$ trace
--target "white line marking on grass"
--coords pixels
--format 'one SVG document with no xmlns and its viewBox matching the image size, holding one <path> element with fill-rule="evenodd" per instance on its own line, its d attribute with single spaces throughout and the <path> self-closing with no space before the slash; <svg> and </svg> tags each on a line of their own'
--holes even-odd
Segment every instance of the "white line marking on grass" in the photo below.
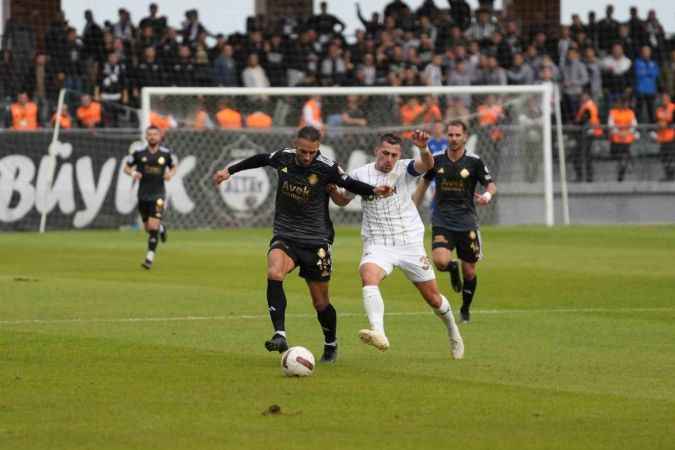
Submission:
<svg viewBox="0 0 675 450">
<path fill-rule="evenodd" d="M 7 320 L 0 320 L 0 325 L 27 325 L 34 324 L 38 325 L 63 324 L 115 323 L 141 323 L 156 322 L 211 321 L 242 320 L 254 320 L 267 318 L 268 314 L 252 315 L 199 316 L 159 317 L 100 318 L 39 319 Z M 519 309 L 480 309 L 472 310 L 472 314 L 483 315 L 534 314 L 577 313 L 628 313 L 651 312 L 670 312 L 675 311 L 674 307 L 665 307 L 661 308 L 585 308 Z M 386 316 L 414 316 L 429 315 L 432 311 L 419 311 L 417 312 L 393 312 L 385 313 Z M 356 313 L 348 312 L 339 314 L 340 317 L 363 317 L 366 313 Z M 286 314 L 287 317 L 304 318 L 314 318 L 314 314 Z"/>
</svg>

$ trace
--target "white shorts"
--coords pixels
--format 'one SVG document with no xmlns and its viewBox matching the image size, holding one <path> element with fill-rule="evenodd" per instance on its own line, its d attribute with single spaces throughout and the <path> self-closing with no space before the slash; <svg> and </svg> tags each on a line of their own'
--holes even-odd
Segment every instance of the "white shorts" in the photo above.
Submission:
<svg viewBox="0 0 675 450">
<path fill-rule="evenodd" d="M 435 273 L 423 246 L 399 247 L 370 246 L 364 249 L 360 263 L 360 266 L 367 263 L 372 263 L 378 266 L 384 270 L 386 276 L 390 275 L 395 267 L 399 267 L 410 281 L 415 283 L 429 281 L 435 279 Z"/>
</svg>

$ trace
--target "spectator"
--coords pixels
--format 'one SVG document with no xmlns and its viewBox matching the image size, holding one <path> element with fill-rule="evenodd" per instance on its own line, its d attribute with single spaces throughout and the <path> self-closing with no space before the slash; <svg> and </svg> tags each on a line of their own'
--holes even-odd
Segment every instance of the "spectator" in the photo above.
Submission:
<svg viewBox="0 0 675 450">
<path fill-rule="evenodd" d="M 266 64 L 265 71 L 268 76 L 271 86 L 279 87 L 288 85 L 286 75 L 287 70 L 286 65 L 286 52 L 284 48 L 281 35 L 276 32 L 265 46 L 266 55 Z"/>
<path fill-rule="evenodd" d="M 469 45 L 469 41 L 462 32 L 460 27 L 454 24 L 450 29 L 450 33 L 446 43 L 445 44 L 446 48 L 454 48 L 458 46 L 462 46 L 465 47 Z"/>
<path fill-rule="evenodd" d="M 59 61 L 65 58 L 63 54 L 67 45 L 67 34 L 68 24 L 62 11 L 58 11 L 55 19 L 49 26 L 45 34 L 44 40 L 46 53 L 50 62 Z"/>
<path fill-rule="evenodd" d="M 232 106 L 230 102 L 226 99 L 222 99 L 219 103 L 219 110 L 216 115 L 216 119 L 219 126 L 224 129 L 242 128 L 242 117 L 239 111 Z"/>
<path fill-rule="evenodd" d="M 368 123 L 365 112 L 360 108 L 360 100 L 358 96 L 351 95 L 346 97 L 346 103 L 345 107 L 341 113 L 329 116 L 327 123 L 330 126 L 366 127 Z"/>
<path fill-rule="evenodd" d="M 443 86 L 443 73 L 441 65 L 443 61 L 443 55 L 437 54 L 433 56 L 432 60 L 425 68 L 421 76 L 422 81 L 428 86 Z"/>
<path fill-rule="evenodd" d="M 662 90 L 670 95 L 670 99 L 675 98 L 675 47 L 670 53 L 663 65 L 661 80 Z"/>
<path fill-rule="evenodd" d="M 594 48 L 588 47 L 585 51 L 585 57 L 583 61 L 587 70 L 589 78 L 589 83 L 590 95 L 595 103 L 597 104 L 601 101 L 603 89 L 602 82 L 602 70 L 599 62 L 597 61 Z"/>
<path fill-rule="evenodd" d="M 426 109 L 420 102 L 417 96 L 412 95 L 408 97 L 400 108 L 400 115 L 401 123 L 408 130 L 401 134 L 404 139 L 410 139 L 413 133 L 412 129 L 417 125 L 422 123 Z"/>
<path fill-rule="evenodd" d="M 570 34 L 575 39 L 581 33 L 587 33 L 587 27 L 583 25 L 579 14 L 572 14 L 572 23 L 569 28 Z"/>
<path fill-rule="evenodd" d="M 2 36 L 2 49 L 9 50 L 12 52 L 15 71 L 21 79 L 30 71 L 36 48 L 36 41 L 35 32 L 30 24 L 12 16 L 6 22 Z"/>
<path fill-rule="evenodd" d="M 445 127 L 442 121 L 438 121 L 433 124 L 432 129 L 432 133 L 431 138 L 427 142 L 428 147 L 434 156 L 447 150 L 448 146 L 448 140 L 445 134 Z"/>
<path fill-rule="evenodd" d="M 460 59 L 456 63 L 454 68 L 448 73 L 447 84 L 449 86 L 471 86 L 473 76 L 467 70 L 465 61 Z M 449 104 L 458 103 L 462 105 L 464 110 L 468 109 L 471 103 L 471 96 L 468 94 L 460 94 L 458 95 L 448 96 L 447 100 Z M 459 105 L 455 105 L 457 108 Z"/>
<path fill-rule="evenodd" d="M 655 10 L 651 9 L 648 13 L 648 17 L 645 23 L 644 22 L 646 45 L 650 46 L 655 53 L 656 57 L 655 59 L 660 62 L 663 61 L 663 56 L 665 56 L 663 49 L 668 48 L 665 44 L 666 40 L 664 28 L 663 27 L 656 16 Z"/>
<path fill-rule="evenodd" d="M 635 76 L 636 110 L 638 118 L 642 121 L 645 117 L 642 113 L 643 105 L 646 109 L 646 115 L 650 123 L 655 123 L 655 101 L 657 90 L 657 85 L 659 74 L 659 67 L 651 58 L 651 47 L 644 45 L 640 52 L 640 56 L 635 62 L 634 68 Z"/>
<path fill-rule="evenodd" d="M 570 27 L 566 26 L 561 26 L 561 36 L 558 42 L 558 56 L 557 63 L 558 61 L 558 66 L 562 67 L 566 60 L 568 53 L 569 49 L 572 47 L 573 43 Z"/>
<path fill-rule="evenodd" d="M 489 53 L 496 56 L 497 62 L 500 67 L 504 69 L 509 69 L 511 66 L 513 58 L 511 48 L 508 43 L 504 41 L 502 33 L 499 31 L 495 31 L 492 36 L 488 49 Z"/>
<path fill-rule="evenodd" d="M 517 117 L 518 126 L 522 128 L 522 132 L 516 134 L 517 144 L 523 153 L 521 158 L 525 181 L 529 183 L 536 182 L 540 172 L 540 150 L 542 146 L 543 136 L 541 131 L 542 117 L 542 113 L 539 100 L 534 96 L 530 96 L 527 101 L 527 105 Z"/>
<path fill-rule="evenodd" d="M 448 0 L 450 8 L 450 14 L 452 19 L 454 23 L 458 25 L 462 31 L 466 31 L 470 27 L 471 23 L 471 8 L 469 4 L 464 0 Z"/>
<path fill-rule="evenodd" d="M 471 40 L 475 40 L 481 42 L 488 42 L 493 33 L 497 30 L 495 24 L 491 22 L 491 12 L 485 8 L 476 9 L 476 20 L 465 33 L 466 37 Z"/>
<path fill-rule="evenodd" d="M 162 67 L 157 60 L 155 48 L 150 46 L 144 49 L 143 58 L 139 63 L 135 70 L 134 77 L 133 96 L 139 99 L 141 90 L 144 87 L 157 86 L 163 86 L 165 83 L 165 75 Z"/>
<path fill-rule="evenodd" d="M 104 42 L 103 31 L 99 24 L 95 22 L 92 10 L 85 10 L 85 25 L 82 32 L 82 57 L 90 64 L 95 64 L 98 68 L 105 62 L 106 56 L 104 46 Z M 88 73 L 97 71 L 97 69 L 88 69 Z"/>
<path fill-rule="evenodd" d="M 169 115 L 163 115 L 152 110 L 149 117 L 150 125 L 159 128 L 162 133 L 163 133 L 168 129 L 177 127 L 177 123 L 173 116 Z"/>
<path fill-rule="evenodd" d="M 581 104 L 581 96 L 583 89 L 589 82 L 588 72 L 585 65 L 579 59 L 578 51 L 574 48 L 568 50 L 567 57 L 561 69 L 562 75 L 563 113 L 563 119 L 568 123 L 572 122 Z"/>
<path fill-rule="evenodd" d="M 505 121 L 505 112 L 502 105 L 495 95 L 489 94 L 485 99 L 477 108 L 477 116 L 479 128 L 478 134 L 478 144 L 482 151 L 482 157 L 490 168 L 491 172 L 495 177 L 499 175 L 499 170 L 500 166 L 499 162 L 502 146 L 499 145 L 504 138 L 504 134 L 500 125 Z"/>
<path fill-rule="evenodd" d="M 68 129 L 72 128 L 72 118 L 68 109 L 68 106 L 64 101 L 61 112 L 57 118 L 57 111 L 53 114 L 50 122 L 52 127 L 56 127 L 55 126 L 58 119 L 60 128 L 64 129 Z"/>
<path fill-rule="evenodd" d="M 17 96 L 17 101 L 12 104 L 10 108 L 11 120 L 11 129 L 19 131 L 27 131 L 36 130 L 38 127 L 38 109 L 36 104 L 30 100 L 27 91 L 20 91 Z"/>
<path fill-rule="evenodd" d="M 572 161 L 575 172 L 577 182 L 585 181 L 588 182 L 593 182 L 592 148 L 593 142 L 603 136 L 598 108 L 596 104 L 588 91 L 583 91 L 581 98 L 581 104 L 575 116 L 575 122 L 582 127 L 578 134 L 577 145 L 572 157 Z"/>
<path fill-rule="evenodd" d="M 586 26 L 586 31 L 592 47 L 596 49 L 599 47 L 598 38 L 598 24 L 596 21 L 596 13 L 593 11 L 589 11 L 588 16 L 588 23 Z"/>
<path fill-rule="evenodd" d="M 196 9 L 190 9 L 185 12 L 185 17 L 186 19 L 183 23 L 182 35 L 183 39 L 182 43 L 185 45 L 189 45 L 196 40 L 199 34 L 203 32 L 207 34 L 207 36 L 211 36 L 211 34 L 202 24 L 199 20 L 198 13 Z"/>
<path fill-rule="evenodd" d="M 193 126 L 194 130 L 199 130 L 214 129 L 214 124 L 210 117 L 208 112 L 204 104 L 203 100 L 200 96 L 199 102 L 195 116 Z"/>
<path fill-rule="evenodd" d="M 83 67 L 84 63 L 82 55 L 82 46 L 77 37 L 76 29 L 72 28 L 68 28 L 67 35 L 66 46 L 62 55 L 62 59 L 53 62 L 58 68 L 58 72 L 57 77 L 63 80 L 64 84 L 64 88 L 80 92 L 83 90 L 82 79 L 84 69 Z"/>
<path fill-rule="evenodd" d="M 264 129 L 271 128 L 273 124 L 273 120 L 271 116 L 264 112 L 260 110 L 256 110 L 250 114 L 246 118 L 246 127 L 256 129 Z"/>
<path fill-rule="evenodd" d="M 608 53 L 619 37 L 619 22 L 613 18 L 614 6 L 609 3 L 606 8 L 606 13 L 605 17 L 597 23 L 598 39 L 598 44 L 601 50 Z"/>
<path fill-rule="evenodd" d="M 119 62 L 118 53 L 112 52 L 108 54 L 108 60 L 104 65 L 99 78 L 99 82 L 95 90 L 95 98 L 104 101 L 104 121 L 106 126 L 117 126 L 119 116 L 121 111 L 116 104 L 127 104 L 129 99 L 128 92 L 128 78 L 126 65 Z"/>
<path fill-rule="evenodd" d="M 195 67 L 190 48 L 186 45 L 181 45 L 178 49 L 178 59 L 173 66 L 173 69 L 169 76 L 169 83 L 175 86 L 192 86 L 195 82 Z"/>
<path fill-rule="evenodd" d="M 508 84 L 513 85 L 521 85 L 532 84 L 534 81 L 534 72 L 530 66 L 526 64 L 522 53 L 516 53 L 513 57 L 513 63 L 510 69 L 506 72 Z"/>
<path fill-rule="evenodd" d="M 120 38 L 128 49 L 133 42 L 135 34 L 136 36 L 136 31 L 134 26 L 131 21 L 131 17 L 129 11 L 123 8 L 118 9 L 118 21 L 113 26 L 113 34 L 115 38 Z"/>
<path fill-rule="evenodd" d="M 419 20 L 419 24 L 418 35 L 426 35 L 430 39 L 432 46 L 435 46 L 437 40 L 438 32 L 437 28 L 431 23 L 429 16 L 425 15 L 419 16 L 418 12 Z"/>
<path fill-rule="evenodd" d="M 8 49 L 0 50 L 0 103 L 10 100 L 22 86 L 22 79 L 16 71 L 16 66 L 13 62 L 13 58 L 12 51 Z M 32 87 L 27 90 L 33 91 Z"/>
<path fill-rule="evenodd" d="M 654 137 L 660 145 L 660 155 L 664 170 L 664 178 L 662 181 L 668 182 L 675 181 L 675 128 L 673 128 L 675 117 L 675 104 L 671 102 L 671 97 L 667 92 L 661 95 L 661 103 L 656 112 L 658 129 Z"/>
<path fill-rule="evenodd" d="M 630 36 L 635 43 L 636 48 L 642 47 L 643 45 L 647 45 L 647 35 L 645 25 L 638 15 L 638 11 L 637 7 L 633 6 L 629 9 L 630 16 L 629 20 L 627 24 L 630 32 Z"/>
<path fill-rule="evenodd" d="M 139 27 L 139 34 L 137 42 L 135 44 L 135 48 L 137 52 L 137 59 L 142 60 L 145 49 L 149 47 L 156 48 L 160 42 L 158 36 L 155 35 L 153 27 L 147 23 Z"/>
<path fill-rule="evenodd" d="M 198 35 L 197 41 L 193 43 L 192 47 L 193 49 L 193 60 L 195 69 L 194 76 L 194 86 L 209 86 L 213 85 L 213 80 L 212 69 L 209 58 L 209 50 L 208 45 L 206 42 L 206 33 L 203 32 Z"/>
<path fill-rule="evenodd" d="M 141 29 L 149 25 L 153 30 L 153 35 L 159 38 L 164 35 L 164 32 L 167 26 L 167 20 L 166 16 L 158 16 L 158 5 L 155 3 L 151 3 L 149 6 L 149 15 L 140 20 L 139 27 Z"/>
<path fill-rule="evenodd" d="M 81 103 L 76 112 L 76 116 L 80 127 L 87 128 L 95 128 L 101 125 L 102 115 L 101 105 L 99 102 L 93 101 L 90 95 L 85 94 L 80 97 Z"/>
<path fill-rule="evenodd" d="M 610 136 L 610 153 L 614 159 L 618 160 L 617 171 L 617 182 L 623 182 L 631 157 L 630 147 L 637 137 L 637 121 L 634 112 L 629 106 L 630 99 L 626 96 L 618 98 L 609 113 L 608 125 Z"/>
<path fill-rule="evenodd" d="M 221 55 L 214 61 L 214 75 L 215 81 L 218 86 L 229 87 L 239 86 L 239 78 L 237 65 L 233 57 L 233 50 L 232 46 L 228 44 L 223 47 Z"/>
<path fill-rule="evenodd" d="M 474 81 L 474 84 L 485 85 L 506 85 L 507 83 L 506 71 L 498 65 L 497 60 L 495 56 L 487 56 L 485 59 L 485 65 L 483 69 L 479 71 L 477 77 Z"/>
<path fill-rule="evenodd" d="M 26 90 L 32 95 L 33 101 L 38 105 L 39 124 L 46 126 L 48 122 L 49 114 L 51 107 L 55 102 L 58 94 L 58 88 L 53 70 L 52 65 L 48 63 L 47 55 L 39 51 L 35 58 L 35 62 L 33 70 L 28 74 L 25 82 Z"/>
<path fill-rule="evenodd" d="M 342 84 L 346 76 L 347 68 L 338 46 L 334 44 L 331 44 L 328 49 L 327 55 L 323 60 L 321 64 L 321 81 L 324 86 L 330 86 Z"/>
<path fill-rule="evenodd" d="M 377 68 L 375 64 L 375 59 L 372 53 L 368 53 L 364 55 L 364 63 L 360 66 L 358 70 L 363 73 L 363 84 L 367 86 L 375 85 L 378 80 L 378 72 Z"/>
<path fill-rule="evenodd" d="M 633 61 L 638 55 L 640 45 L 638 41 L 633 38 L 630 33 L 630 28 L 628 24 L 621 24 L 619 27 L 619 36 L 618 40 L 622 45 L 625 55 Z"/>
<path fill-rule="evenodd" d="M 162 65 L 164 73 L 169 73 L 173 70 L 173 66 L 178 63 L 179 45 L 177 41 L 177 33 L 175 29 L 171 27 L 168 27 L 163 38 L 158 45 L 158 59 Z"/>
<path fill-rule="evenodd" d="M 506 23 L 506 29 L 505 33 L 504 40 L 509 46 L 512 53 L 524 52 L 526 48 L 519 30 L 517 22 L 514 20 L 508 20 Z"/>
<path fill-rule="evenodd" d="M 242 73 L 243 86 L 248 87 L 256 87 L 260 88 L 269 87 L 270 83 L 264 70 L 258 63 L 258 56 L 255 52 L 248 56 L 247 66 Z"/>
<path fill-rule="evenodd" d="M 327 12 L 327 3 L 323 0 L 320 4 L 320 14 L 312 16 L 309 20 L 308 26 L 313 29 L 318 33 L 320 41 L 323 41 L 331 37 L 334 33 L 341 34 L 345 28 L 345 24 L 337 17 Z M 340 28 L 336 32 L 336 26 Z"/>
<path fill-rule="evenodd" d="M 601 64 L 604 74 L 603 84 L 608 92 L 608 101 L 610 105 L 613 105 L 619 97 L 625 96 L 625 91 L 630 85 L 630 70 L 632 65 L 631 60 L 624 55 L 622 44 L 617 43 L 612 46 L 612 51 L 611 55 L 607 56 L 602 60 Z"/>
<path fill-rule="evenodd" d="M 383 28 L 380 20 L 380 16 L 378 12 L 373 12 L 371 16 L 371 20 L 367 21 L 363 16 L 360 8 L 360 4 L 356 3 L 357 16 L 363 25 L 367 34 L 371 36 L 376 36 Z"/>
<path fill-rule="evenodd" d="M 323 132 L 324 128 L 324 123 L 323 123 L 321 107 L 322 107 L 321 97 L 317 95 L 310 97 L 303 106 L 299 127 L 311 126 Z"/>
<path fill-rule="evenodd" d="M 437 122 L 442 120 L 442 115 L 437 97 L 430 95 L 426 95 L 424 103 L 424 110 L 423 123 L 427 125 Z"/>
</svg>

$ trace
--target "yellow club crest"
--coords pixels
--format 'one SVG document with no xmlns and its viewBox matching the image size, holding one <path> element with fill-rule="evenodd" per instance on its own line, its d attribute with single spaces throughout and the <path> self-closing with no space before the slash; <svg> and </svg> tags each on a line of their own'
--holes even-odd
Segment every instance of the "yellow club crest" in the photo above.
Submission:
<svg viewBox="0 0 675 450">
<path fill-rule="evenodd" d="M 143 156 L 145 157 L 142 157 L 141 161 L 144 163 L 147 162 L 147 157 Z"/>
<path fill-rule="evenodd" d="M 165 163 L 165 158 L 162 156 L 161 155 L 158 159 L 158 164 L 160 165 L 164 165 Z"/>
<path fill-rule="evenodd" d="M 439 169 L 438 169 L 437 173 L 440 174 L 444 174 L 444 170 L 445 169 L 441 168 Z"/>
<path fill-rule="evenodd" d="M 156 203 L 157 207 L 162 207 L 164 204 L 164 200 L 160 198 L 156 200 Z"/>
<path fill-rule="evenodd" d="M 320 257 L 318 258 L 325 258 L 326 254 L 326 251 L 322 248 L 321 248 L 317 251 L 317 255 Z"/>
<path fill-rule="evenodd" d="M 314 185 L 318 182 L 319 178 L 316 174 L 313 173 L 308 176 L 308 181 L 310 185 Z"/>
<path fill-rule="evenodd" d="M 468 170 L 465 168 L 463 168 L 460 172 L 460 176 L 463 178 L 467 178 L 470 174 Z"/>
<path fill-rule="evenodd" d="M 475 232 L 474 231 L 470 231 L 469 236 L 470 240 L 475 240 L 477 236 Z"/>
<path fill-rule="evenodd" d="M 287 167 L 283 167 L 281 170 L 281 172 L 285 173 L 289 172 L 288 171 Z"/>
</svg>

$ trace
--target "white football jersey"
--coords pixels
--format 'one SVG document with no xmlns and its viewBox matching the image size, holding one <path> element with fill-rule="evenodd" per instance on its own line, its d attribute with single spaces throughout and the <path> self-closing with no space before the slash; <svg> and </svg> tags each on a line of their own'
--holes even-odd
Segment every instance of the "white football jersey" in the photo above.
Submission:
<svg viewBox="0 0 675 450">
<path fill-rule="evenodd" d="M 416 245 L 423 245 L 423 240 L 425 228 L 417 209 L 412 200 L 412 196 L 415 191 L 420 174 L 414 174 L 414 163 L 412 159 L 398 160 L 393 170 L 389 173 L 381 172 L 375 168 L 375 163 L 371 163 L 356 169 L 350 174 L 352 178 L 374 186 L 388 185 L 395 188 L 393 195 L 385 198 L 362 199 L 362 237 L 364 246 L 373 245 L 392 247 L 400 247 Z"/>
</svg>

